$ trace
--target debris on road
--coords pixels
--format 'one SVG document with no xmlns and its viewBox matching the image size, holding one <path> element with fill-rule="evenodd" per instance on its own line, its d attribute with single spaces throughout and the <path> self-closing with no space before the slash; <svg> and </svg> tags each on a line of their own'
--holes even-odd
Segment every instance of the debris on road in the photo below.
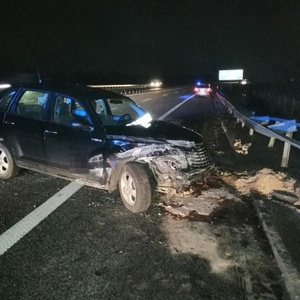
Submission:
<svg viewBox="0 0 300 300">
<path fill-rule="evenodd" d="M 185 218 L 186 217 L 204 216 L 208 217 L 217 212 L 220 207 L 228 200 L 232 200 L 241 201 L 233 195 L 228 192 L 225 188 L 213 188 L 206 191 L 202 191 L 200 195 L 197 196 L 193 195 L 181 198 L 175 205 L 175 201 L 172 201 L 172 204 L 162 202 L 158 205 L 165 210 L 173 215 Z"/>
<path fill-rule="evenodd" d="M 272 194 L 274 190 L 281 190 L 289 192 L 296 192 L 295 184 L 296 186 L 296 180 L 292 178 L 288 178 L 287 174 L 280 172 L 276 172 L 268 168 L 264 168 L 252 176 L 245 174 L 244 173 L 242 177 L 235 174 L 225 173 L 221 175 L 221 179 L 227 184 L 234 187 L 239 193 L 246 195 L 250 195 L 251 191 L 255 191 L 267 196 Z"/>
<path fill-rule="evenodd" d="M 199 182 L 187 191 L 183 192 L 181 196 L 170 198 L 165 201 L 160 202 L 159 205 L 163 210 L 171 214 L 182 218 L 200 216 L 207 217 L 211 216 L 220 211 L 227 201 L 227 200 L 240 201 L 237 197 L 230 193 L 227 188 L 223 186 L 224 183 L 234 188 L 239 193 L 243 195 L 249 195 L 254 191 L 266 196 L 270 199 L 281 200 L 299 207 L 300 203 L 299 190 L 296 186 L 296 180 L 287 176 L 287 174 L 280 172 L 276 172 L 270 169 L 264 168 L 253 175 L 247 172 L 237 173 L 221 172 L 217 175 L 207 178 L 207 183 Z"/>
<path fill-rule="evenodd" d="M 250 143 L 242 144 L 241 139 L 236 139 L 233 145 L 233 147 L 238 154 L 248 155 L 248 150 L 250 146 L 251 148 L 252 143 Z"/>
<path fill-rule="evenodd" d="M 274 190 L 272 194 L 272 197 L 278 200 L 280 200 L 286 202 L 290 204 L 295 204 L 299 199 L 297 195 L 295 193 L 289 192 L 282 190 Z"/>
</svg>

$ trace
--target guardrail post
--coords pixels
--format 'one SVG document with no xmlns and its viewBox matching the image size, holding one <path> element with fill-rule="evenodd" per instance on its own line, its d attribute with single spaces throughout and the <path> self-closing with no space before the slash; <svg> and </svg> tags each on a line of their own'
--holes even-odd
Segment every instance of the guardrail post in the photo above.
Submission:
<svg viewBox="0 0 300 300">
<path fill-rule="evenodd" d="M 273 147 L 276 139 L 275 137 L 271 137 L 269 141 L 268 147 L 270 148 Z"/>
<path fill-rule="evenodd" d="M 291 146 L 290 143 L 286 142 L 284 144 L 283 154 L 282 156 L 281 167 L 286 167 L 284 168 L 288 167 L 288 163 L 289 159 L 290 151 Z M 288 132 L 287 131 L 286 136 L 292 138 L 293 132 Z"/>
</svg>

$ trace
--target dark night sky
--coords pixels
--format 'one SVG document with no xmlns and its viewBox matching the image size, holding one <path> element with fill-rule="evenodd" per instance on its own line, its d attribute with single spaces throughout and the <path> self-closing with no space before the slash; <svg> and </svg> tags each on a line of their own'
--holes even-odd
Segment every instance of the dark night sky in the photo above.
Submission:
<svg viewBox="0 0 300 300">
<path fill-rule="evenodd" d="M 195 80 L 201 78 L 217 77 L 218 69 L 244 68 L 246 77 L 255 80 L 282 79 L 294 76 L 300 77 L 300 0 L 292 0 L 149 0 L 108 0 L 104 1 L 74 0 L 49 1 L 38 0 L 32 1 L 0 0 L 1 7 L 0 12 L 0 78 L 19 72 L 27 72 L 36 70 L 51 77 L 57 77 L 72 81 L 89 81 L 90 83 L 145 82 L 155 77 L 167 81 L 182 82 Z"/>
</svg>

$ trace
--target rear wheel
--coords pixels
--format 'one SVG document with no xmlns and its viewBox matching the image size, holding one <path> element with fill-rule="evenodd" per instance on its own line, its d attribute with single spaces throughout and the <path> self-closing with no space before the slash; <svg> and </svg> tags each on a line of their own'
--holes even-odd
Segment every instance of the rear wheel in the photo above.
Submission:
<svg viewBox="0 0 300 300">
<path fill-rule="evenodd" d="M 8 149 L 3 143 L 0 143 L 0 179 L 9 179 L 18 174 L 19 170 L 19 169 L 16 165 L 9 150 Z"/>
<path fill-rule="evenodd" d="M 150 181 L 148 176 L 146 172 L 142 166 L 136 163 L 128 163 L 124 165 L 119 178 L 119 183 L 118 181 L 120 195 L 123 202 L 127 209 L 135 213 L 141 212 L 146 210 L 149 208 L 151 201 L 151 190 Z"/>
</svg>

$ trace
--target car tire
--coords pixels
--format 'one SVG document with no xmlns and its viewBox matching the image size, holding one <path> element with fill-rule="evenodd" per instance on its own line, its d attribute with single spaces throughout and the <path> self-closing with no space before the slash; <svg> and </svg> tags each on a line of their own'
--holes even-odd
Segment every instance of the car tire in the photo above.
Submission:
<svg viewBox="0 0 300 300">
<path fill-rule="evenodd" d="M 135 163 L 128 163 L 124 165 L 122 170 L 120 174 L 118 183 L 120 196 L 126 208 L 132 212 L 136 213 L 145 211 L 149 208 L 151 201 L 151 187 L 149 177 L 146 172 L 142 165 Z"/>
<path fill-rule="evenodd" d="M 16 165 L 14 159 L 13 159 L 11 154 L 7 147 L 2 143 L 0 143 L 0 179 L 9 179 L 17 175 L 19 171 L 19 169 Z"/>
</svg>

